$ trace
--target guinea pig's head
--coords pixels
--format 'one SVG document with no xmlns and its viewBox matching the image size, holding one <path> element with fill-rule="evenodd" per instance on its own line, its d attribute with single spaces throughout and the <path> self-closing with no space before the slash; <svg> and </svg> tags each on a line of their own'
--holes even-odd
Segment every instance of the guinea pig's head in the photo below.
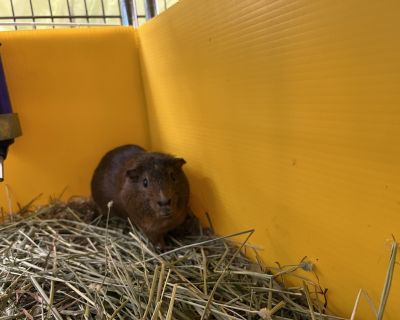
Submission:
<svg viewBox="0 0 400 320">
<path fill-rule="evenodd" d="M 189 183 L 181 167 L 186 163 L 184 159 L 180 158 L 176 158 L 165 154 L 157 153 L 146 153 L 134 163 L 134 167 L 127 170 L 125 185 L 130 186 L 131 194 L 126 194 L 127 198 L 127 204 L 132 210 L 136 210 L 136 214 L 148 215 L 160 219 L 176 219 L 186 214 L 189 197 Z"/>
</svg>

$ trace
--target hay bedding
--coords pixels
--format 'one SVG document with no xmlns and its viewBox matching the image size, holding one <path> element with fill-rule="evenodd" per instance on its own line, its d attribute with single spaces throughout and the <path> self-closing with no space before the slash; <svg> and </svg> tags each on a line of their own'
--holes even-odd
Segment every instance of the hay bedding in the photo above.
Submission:
<svg viewBox="0 0 400 320">
<path fill-rule="evenodd" d="M 10 221 L 0 226 L 0 319 L 298 319 L 340 319 L 324 315 L 324 305 L 317 298 L 324 295 L 315 293 L 321 289 L 309 282 L 300 288 L 284 288 L 281 280 L 298 267 L 310 268 L 306 262 L 293 267 L 267 269 L 260 263 L 253 263 L 243 255 L 244 250 L 256 250 L 243 242 L 238 244 L 227 238 L 221 239 L 205 231 L 195 236 L 171 237 L 167 239 L 167 252 L 160 253 L 131 225 L 119 219 L 97 216 L 91 204 L 86 202 L 68 204 L 55 201 L 36 210 L 25 208 Z M 249 238 L 252 231 L 241 232 Z"/>
</svg>

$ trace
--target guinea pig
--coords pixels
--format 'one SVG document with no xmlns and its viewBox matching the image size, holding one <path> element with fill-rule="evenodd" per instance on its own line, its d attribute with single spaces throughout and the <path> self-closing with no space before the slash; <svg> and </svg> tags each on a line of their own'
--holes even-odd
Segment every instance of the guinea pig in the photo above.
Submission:
<svg viewBox="0 0 400 320">
<path fill-rule="evenodd" d="M 171 156 L 167 154 L 155 152 L 148 152 L 139 146 L 135 145 L 124 145 L 110 151 L 104 155 L 94 172 L 91 182 L 91 195 L 101 213 L 106 214 L 108 209 L 107 204 L 112 201 L 111 213 L 124 217 L 128 217 L 147 237 L 155 245 L 164 249 L 164 235 L 183 223 L 189 211 L 189 196 L 190 192 L 188 180 L 181 167 L 186 163 L 184 159 Z"/>
</svg>

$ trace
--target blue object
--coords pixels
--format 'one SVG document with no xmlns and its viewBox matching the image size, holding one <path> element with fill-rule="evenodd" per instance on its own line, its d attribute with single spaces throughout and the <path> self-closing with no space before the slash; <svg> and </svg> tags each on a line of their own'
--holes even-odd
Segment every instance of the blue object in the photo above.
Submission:
<svg viewBox="0 0 400 320">
<path fill-rule="evenodd" d="M 2 62 L 1 59 L 1 55 L 0 57 L 0 114 L 12 113 L 12 109 L 10 100 L 7 87 L 5 75 Z"/>
<path fill-rule="evenodd" d="M 18 116 L 12 112 L 12 109 L 7 87 L 5 75 L 1 58 L 0 55 L 0 121 L 1 126 L 0 129 L 0 183 L 4 180 L 4 171 L 3 163 L 7 156 L 9 146 L 14 143 L 14 138 L 21 134 L 20 129 L 19 123 Z"/>
</svg>

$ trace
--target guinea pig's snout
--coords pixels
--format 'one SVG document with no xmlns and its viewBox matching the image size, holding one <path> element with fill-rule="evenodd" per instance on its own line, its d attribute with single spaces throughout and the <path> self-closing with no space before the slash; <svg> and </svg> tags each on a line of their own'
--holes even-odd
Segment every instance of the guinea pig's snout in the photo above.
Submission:
<svg viewBox="0 0 400 320">
<path fill-rule="evenodd" d="M 171 204 L 171 199 L 164 199 L 160 200 L 157 202 L 158 204 L 161 208 L 170 206 Z"/>
<path fill-rule="evenodd" d="M 160 217 L 164 217 L 166 218 L 172 215 L 171 201 L 170 197 L 169 199 L 162 199 L 158 201 L 157 202 L 158 205 L 160 210 L 159 211 Z"/>
</svg>

